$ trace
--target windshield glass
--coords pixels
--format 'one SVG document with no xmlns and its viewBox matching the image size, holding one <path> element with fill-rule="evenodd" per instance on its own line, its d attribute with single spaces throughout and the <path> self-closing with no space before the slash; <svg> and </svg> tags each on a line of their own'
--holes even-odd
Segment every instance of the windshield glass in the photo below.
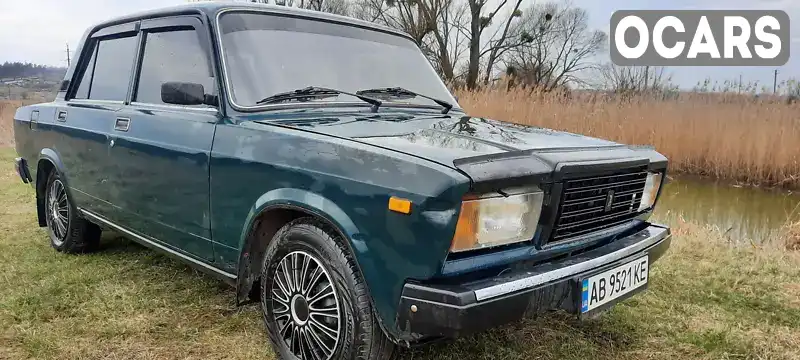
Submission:
<svg viewBox="0 0 800 360">
<path fill-rule="evenodd" d="M 338 89 L 350 92 L 375 88 L 400 87 L 455 104 L 455 100 L 421 52 L 411 40 L 395 35 L 327 22 L 248 12 L 228 12 L 220 17 L 221 42 L 224 61 L 234 103 L 240 106 L 255 106 L 258 101 L 275 94 L 312 86 Z M 438 106 L 431 101 L 421 97 L 409 98 L 402 96 L 389 101 L 432 106 Z M 312 102 L 360 102 L 355 97 L 345 95 L 316 99 Z"/>
</svg>

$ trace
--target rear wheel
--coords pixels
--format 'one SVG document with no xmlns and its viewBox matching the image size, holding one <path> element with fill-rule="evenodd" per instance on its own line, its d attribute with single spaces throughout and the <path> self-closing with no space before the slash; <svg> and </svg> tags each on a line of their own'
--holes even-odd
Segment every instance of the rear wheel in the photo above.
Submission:
<svg viewBox="0 0 800 360">
<path fill-rule="evenodd" d="M 68 253 L 81 253 L 95 250 L 98 246 L 101 233 L 101 228 L 79 217 L 75 206 L 71 202 L 62 179 L 58 171 L 53 171 L 48 178 L 45 193 L 45 215 L 47 227 L 50 238 L 51 246 L 58 251 Z"/>
<path fill-rule="evenodd" d="M 279 358 L 312 360 L 391 359 L 395 352 L 395 347 L 380 329 L 364 283 L 352 257 L 343 246 L 342 239 L 326 225 L 312 218 L 302 218 L 293 221 L 281 228 L 272 239 L 266 251 L 261 276 L 261 304 L 265 322 L 273 347 Z"/>
</svg>

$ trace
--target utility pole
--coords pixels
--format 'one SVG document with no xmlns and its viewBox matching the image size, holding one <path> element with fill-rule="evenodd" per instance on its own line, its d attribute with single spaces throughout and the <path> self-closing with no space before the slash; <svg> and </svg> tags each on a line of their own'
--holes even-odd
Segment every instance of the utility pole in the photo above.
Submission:
<svg viewBox="0 0 800 360">
<path fill-rule="evenodd" d="M 738 85 L 738 93 L 741 94 L 742 86 L 742 74 L 740 73 Z"/>
<path fill-rule="evenodd" d="M 70 52 L 69 45 L 70 44 L 66 43 L 66 47 L 67 61 L 68 67 L 71 66 Z"/>
<path fill-rule="evenodd" d="M 778 71 L 776 68 L 774 71 L 773 94 L 775 95 L 777 92 L 777 79 Z"/>
</svg>

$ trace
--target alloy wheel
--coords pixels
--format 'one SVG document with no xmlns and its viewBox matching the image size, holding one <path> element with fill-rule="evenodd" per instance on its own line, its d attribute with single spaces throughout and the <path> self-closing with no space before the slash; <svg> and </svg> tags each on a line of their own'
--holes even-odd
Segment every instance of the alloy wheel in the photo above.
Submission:
<svg viewBox="0 0 800 360">
<path fill-rule="evenodd" d="M 65 189 L 63 184 L 60 179 L 55 179 L 50 186 L 48 194 L 46 213 L 49 226 L 55 236 L 54 245 L 60 246 L 66 238 L 69 218 L 69 206 Z"/>
<path fill-rule="evenodd" d="M 271 289 L 274 320 L 278 326 L 280 336 L 292 353 L 300 359 L 315 360 L 327 360 L 332 357 L 339 341 L 341 324 L 340 315 L 340 307 L 335 289 L 328 273 L 314 256 L 302 251 L 294 251 L 282 258 L 277 267 Z"/>
</svg>

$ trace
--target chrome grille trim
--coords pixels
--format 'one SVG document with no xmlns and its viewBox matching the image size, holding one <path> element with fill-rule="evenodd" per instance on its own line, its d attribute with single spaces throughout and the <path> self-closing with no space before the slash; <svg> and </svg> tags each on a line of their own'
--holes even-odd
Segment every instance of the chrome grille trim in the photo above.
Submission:
<svg viewBox="0 0 800 360">
<path fill-rule="evenodd" d="M 640 214 L 639 208 L 648 172 L 642 168 L 621 169 L 612 175 L 590 176 L 564 180 L 553 229 L 548 244 L 566 241 L 574 237 L 588 234 L 622 224 L 635 218 Z"/>
</svg>

